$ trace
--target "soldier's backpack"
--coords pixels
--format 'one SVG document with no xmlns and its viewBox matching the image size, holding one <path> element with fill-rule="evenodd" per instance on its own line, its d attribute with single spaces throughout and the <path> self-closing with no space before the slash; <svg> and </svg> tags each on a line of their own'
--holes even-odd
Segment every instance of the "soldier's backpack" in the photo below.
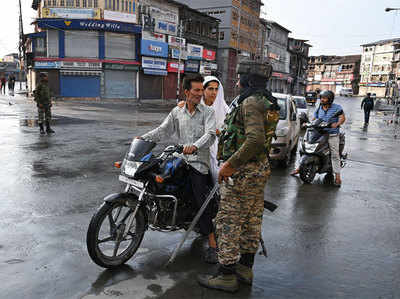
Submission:
<svg viewBox="0 0 400 299">
<path fill-rule="evenodd" d="M 242 106 L 239 104 L 226 116 L 224 128 L 219 139 L 217 159 L 225 161 L 227 160 L 239 149 L 246 139 L 244 128 L 237 125 L 237 116 Z M 269 92 L 269 95 L 259 94 L 253 95 L 264 101 L 266 111 L 264 124 L 265 126 L 265 141 L 263 154 L 269 155 L 271 148 L 272 140 L 275 136 L 276 127 L 279 121 L 279 106 L 276 99 Z"/>
</svg>

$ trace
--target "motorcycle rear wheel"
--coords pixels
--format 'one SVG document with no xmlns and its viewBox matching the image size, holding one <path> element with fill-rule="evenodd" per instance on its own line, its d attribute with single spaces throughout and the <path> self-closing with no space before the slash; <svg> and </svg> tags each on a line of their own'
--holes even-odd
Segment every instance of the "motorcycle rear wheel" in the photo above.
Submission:
<svg viewBox="0 0 400 299">
<path fill-rule="evenodd" d="M 105 268 L 115 268 L 127 262 L 137 251 L 142 241 L 145 231 L 145 218 L 141 209 L 138 210 L 131 228 L 126 237 L 123 237 L 123 232 L 127 224 L 130 215 L 133 213 L 134 209 L 127 207 L 124 203 L 120 202 L 109 203 L 105 202 L 93 216 L 89 225 L 87 233 L 87 246 L 88 252 L 92 260 L 98 265 Z"/>
<path fill-rule="evenodd" d="M 309 184 L 314 180 L 316 174 L 317 168 L 317 166 L 313 163 L 308 163 L 310 164 L 301 165 L 300 168 L 300 177 L 303 182 Z"/>
</svg>

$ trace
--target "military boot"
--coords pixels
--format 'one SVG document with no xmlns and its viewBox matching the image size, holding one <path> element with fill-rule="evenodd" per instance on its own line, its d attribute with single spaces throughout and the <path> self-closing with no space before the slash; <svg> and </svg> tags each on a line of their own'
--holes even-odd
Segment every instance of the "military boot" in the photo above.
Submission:
<svg viewBox="0 0 400 299">
<path fill-rule="evenodd" d="M 239 290 L 239 286 L 237 278 L 235 274 L 235 264 L 230 265 L 220 265 L 217 275 L 199 275 L 197 278 L 198 283 L 203 286 L 209 288 L 233 293 Z"/>
<path fill-rule="evenodd" d="M 252 266 L 253 268 L 255 254 L 248 253 L 246 254 L 242 254 L 239 262 L 236 267 L 236 274 L 238 278 L 239 281 L 248 285 L 252 285 L 253 281 L 253 275 Z"/>
<path fill-rule="evenodd" d="M 55 131 L 51 129 L 49 121 L 46 121 L 46 130 L 47 134 L 55 133 Z"/>
<path fill-rule="evenodd" d="M 39 126 L 40 130 L 40 134 L 43 135 L 45 134 L 44 128 L 42 123 L 40 123 Z"/>
</svg>

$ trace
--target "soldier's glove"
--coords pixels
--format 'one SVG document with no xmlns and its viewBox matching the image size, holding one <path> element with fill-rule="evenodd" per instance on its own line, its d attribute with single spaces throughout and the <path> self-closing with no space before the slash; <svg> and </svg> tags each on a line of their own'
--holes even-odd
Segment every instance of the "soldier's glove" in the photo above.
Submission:
<svg viewBox="0 0 400 299">
<path fill-rule="evenodd" d="M 223 163 L 220 169 L 218 176 L 218 181 L 221 185 L 222 181 L 228 182 L 228 178 L 232 176 L 236 171 L 230 164 L 229 162 L 224 162 L 226 163 Z"/>
</svg>

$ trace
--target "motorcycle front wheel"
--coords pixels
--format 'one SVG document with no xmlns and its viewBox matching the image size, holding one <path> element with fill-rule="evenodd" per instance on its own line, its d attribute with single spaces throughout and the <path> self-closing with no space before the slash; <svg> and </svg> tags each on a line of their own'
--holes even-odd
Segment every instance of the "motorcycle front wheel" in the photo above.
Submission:
<svg viewBox="0 0 400 299">
<path fill-rule="evenodd" d="M 300 177 L 303 182 L 309 184 L 314 180 L 316 174 L 317 168 L 318 167 L 314 164 L 316 163 L 308 163 L 310 164 L 300 165 Z"/>
<path fill-rule="evenodd" d="M 137 251 L 142 241 L 145 231 L 145 218 L 140 208 L 137 213 L 127 234 L 124 233 L 129 220 L 132 216 L 134 209 L 127 206 L 122 202 L 117 202 L 111 203 L 105 202 L 95 214 L 92 218 L 87 231 L 87 246 L 88 252 L 92 260 L 98 265 L 105 268 L 114 268 L 123 264 L 131 258 Z"/>
</svg>

